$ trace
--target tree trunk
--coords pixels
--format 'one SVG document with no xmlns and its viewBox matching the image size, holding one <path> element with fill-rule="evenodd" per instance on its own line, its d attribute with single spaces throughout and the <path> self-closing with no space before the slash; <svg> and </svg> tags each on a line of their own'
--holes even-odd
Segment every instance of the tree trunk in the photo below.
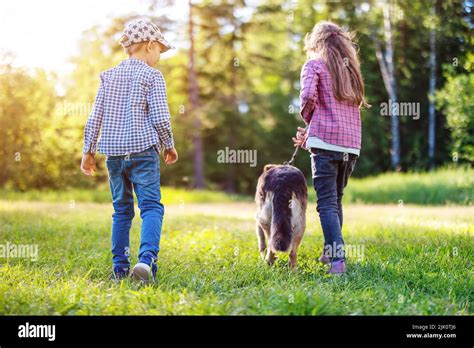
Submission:
<svg viewBox="0 0 474 348">
<path fill-rule="evenodd" d="M 384 4 L 383 13 L 385 52 L 383 50 L 375 32 L 372 33 L 372 36 L 375 48 L 377 58 L 381 72 L 385 88 L 389 97 L 389 105 L 396 106 L 398 101 L 397 96 L 397 86 L 395 74 L 394 57 L 392 39 L 392 33 L 390 15 L 390 3 Z M 390 111 L 391 127 L 391 147 L 390 151 L 391 155 L 391 167 L 399 171 L 400 167 L 400 144 L 398 108 L 393 107 Z"/>
<path fill-rule="evenodd" d="M 430 69 L 429 92 L 429 110 L 428 108 L 429 115 L 428 138 L 428 155 L 430 168 L 434 167 L 435 152 L 436 118 L 434 97 L 436 86 L 436 31 L 434 25 L 432 25 L 430 36 Z M 434 2 L 431 10 L 433 19 L 433 21 L 436 14 L 436 2 Z"/>
<path fill-rule="evenodd" d="M 233 65 L 231 69 L 230 80 L 231 92 L 229 100 L 231 106 L 233 110 L 235 110 L 237 116 L 239 115 L 238 106 L 237 93 L 236 89 L 237 81 L 237 67 Z M 229 122 L 229 130 L 228 143 L 230 149 L 236 149 L 237 141 L 236 137 L 237 125 L 233 126 L 233 124 L 237 118 L 233 117 Z M 225 188 L 226 192 L 232 193 L 236 192 L 236 185 L 235 170 L 231 170 L 226 174 Z M 234 46 L 237 39 L 235 30 L 232 34 L 232 40 L 231 45 L 232 47 L 233 57 L 236 57 L 235 47 Z M 233 6 L 232 11 L 231 23 L 235 29 L 236 28 L 238 24 L 235 18 L 235 9 Z"/>
<path fill-rule="evenodd" d="M 390 18 L 390 2 L 383 8 L 384 22 L 384 33 L 386 50 L 385 57 L 390 85 L 389 97 L 392 101 L 392 105 L 397 105 L 397 87 L 394 64 L 394 57 L 392 39 L 391 19 Z M 391 159 L 392 167 L 398 170 L 400 165 L 400 149 L 399 126 L 399 118 L 398 112 L 393 112 L 399 109 L 394 107 L 391 111 L 391 132 L 392 136 Z"/>
<path fill-rule="evenodd" d="M 189 21 L 188 25 L 190 42 L 189 57 L 189 98 L 191 111 L 190 113 L 193 118 L 192 122 L 193 128 L 193 135 L 192 137 L 193 149 L 194 179 L 194 188 L 204 188 L 204 166 L 202 132 L 202 127 L 198 112 L 199 104 L 199 98 L 197 81 L 194 56 L 195 56 L 194 47 L 194 37 L 193 8 L 192 1 L 189 0 Z"/>
</svg>

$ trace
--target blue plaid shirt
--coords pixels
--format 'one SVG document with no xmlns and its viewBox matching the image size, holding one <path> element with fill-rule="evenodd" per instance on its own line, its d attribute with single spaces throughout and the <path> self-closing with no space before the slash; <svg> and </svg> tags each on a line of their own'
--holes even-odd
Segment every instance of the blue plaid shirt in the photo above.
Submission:
<svg viewBox="0 0 474 348">
<path fill-rule="evenodd" d="M 173 137 L 164 78 L 161 72 L 149 66 L 141 60 L 131 58 L 123 61 L 116 67 L 101 73 L 99 87 L 92 111 L 85 126 L 83 153 L 96 153 L 97 140 L 101 132 L 97 151 L 108 156 L 124 155 L 143 151 L 152 146 L 156 145 L 160 149 L 170 149 L 174 147 Z"/>
</svg>

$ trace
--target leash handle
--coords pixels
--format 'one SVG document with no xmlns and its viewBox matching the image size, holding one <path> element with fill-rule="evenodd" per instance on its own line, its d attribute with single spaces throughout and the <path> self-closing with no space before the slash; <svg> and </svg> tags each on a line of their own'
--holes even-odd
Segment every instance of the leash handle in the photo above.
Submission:
<svg viewBox="0 0 474 348">
<path fill-rule="evenodd" d="M 298 146 L 293 153 L 292 156 L 289 161 L 286 161 L 282 164 L 286 165 L 290 165 L 293 166 L 294 161 L 298 152 L 300 148 L 300 146 Z M 306 132 L 308 127 L 305 127 L 305 134 Z"/>
</svg>

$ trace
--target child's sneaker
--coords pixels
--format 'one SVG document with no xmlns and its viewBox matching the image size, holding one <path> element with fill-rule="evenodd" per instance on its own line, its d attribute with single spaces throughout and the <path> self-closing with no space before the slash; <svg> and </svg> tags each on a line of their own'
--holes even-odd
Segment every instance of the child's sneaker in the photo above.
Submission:
<svg viewBox="0 0 474 348">
<path fill-rule="evenodd" d="M 157 281 L 156 280 L 156 277 L 157 267 L 155 263 L 151 263 L 151 267 L 147 264 L 142 262 L 138 262 L 134 267 L 131 272 L 130 277 L 134 279 L 142 282 L 146 284 L 148 284 L 150 280 L 150 277 L 153 282 Z"/>
<path fill-rule="evenodd" d="M 331 262 L 329 270 L 326 272 L 329 274 L 342 274 L 346 272 L 347 271 L 346 267 L 345 260 L 337 260 L 339 261 L 335 261 Z"/>
<path fill-rule="evenodd" d="M 113 272 L 110 278 L 110 280 L 115 281 L 119 281 L 123 279 L 128 277 L 129 275 L 130 268 L 128 267 L 118 266 L 114 266 L 113 268 Z"/>
</svg>

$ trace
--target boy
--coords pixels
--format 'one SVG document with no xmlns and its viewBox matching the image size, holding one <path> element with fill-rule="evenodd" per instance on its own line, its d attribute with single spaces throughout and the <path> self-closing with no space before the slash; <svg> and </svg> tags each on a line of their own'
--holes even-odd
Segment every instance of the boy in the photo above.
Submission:
<svg viewBox="0 0 474 348">
<path fill-rule="evenodd" d="M 85 127 L 83 154 L 81 169 L 85 175 L 90 176 L 96 168 L 94 156 L 99 132 L 101 132 L 98 148 L 99 152 L 105 154 L 114 209 L 112 228 L 113 279 L 122 279 L 128 276 L 146 283 L 151 278 L 155 281 L 157 268 L 156 263 L 160 240 L 164 208 L 161 202 L 159 160 L 159 150 L 164 149 L 165 164 L 174 164 L 178 158 L 174 143 L 167 100 L 165 81 L 161 72 L 152 67 L 160 60 L 160 54 L 173 47 L 165 40 L 158 27 L 149 21 L 139 20 L 126 25 L 120 43 L 129 57 L 114 68 L 100 74 L 100 84 L 93 108 Z M 133 191 L 135 191 L 142 220 L 139 260 L 130 273 L 130 261 L 129 234 L 134 212 L 134 204 Z"/>
</svg>

